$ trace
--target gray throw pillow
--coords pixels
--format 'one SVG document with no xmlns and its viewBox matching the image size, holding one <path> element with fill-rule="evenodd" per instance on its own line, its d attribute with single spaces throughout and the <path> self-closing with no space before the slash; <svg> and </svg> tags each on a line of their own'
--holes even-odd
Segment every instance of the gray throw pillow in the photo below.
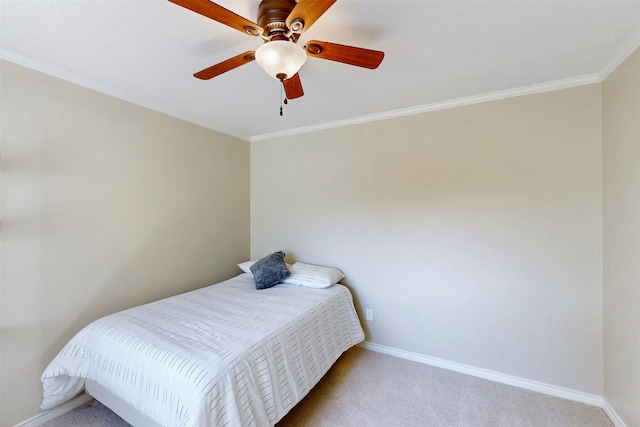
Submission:
<svg viewBox="0 0 640 427">
<path fill-rule="evenodd" d="M 269 288 L 279 283 L 283 280 L 290 276 L 290 272 L 287 267 L 284 261 L 285 253 L 281 251 L 278 251 L 263 258 L 254 263 L 250 268 L 256 284 L 256 289 L 264 289 Z"/>
</svg>

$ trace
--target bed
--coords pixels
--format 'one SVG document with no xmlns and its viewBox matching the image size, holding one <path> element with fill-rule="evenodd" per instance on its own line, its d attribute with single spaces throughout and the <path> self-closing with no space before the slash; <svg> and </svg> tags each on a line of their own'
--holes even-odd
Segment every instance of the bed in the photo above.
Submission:
<svg viewBox="0 0 640 427">
<path fill-rule="evenodd" d="M 339 283 L 322 289 L 284 283 L 265 289 L 256 289 L 252 274 L 244 273 L 224 282 L 110 315 L 96 321 L 81 330 L 57 355 L 42 374 L 43 392 L 42 409 L 50 409 L 75 397 L 84 390 L 134 426 L 261 426 L 274 425 L 311 390 L 342 353 L 365 338 L 349 290 Z"/>
</svg>

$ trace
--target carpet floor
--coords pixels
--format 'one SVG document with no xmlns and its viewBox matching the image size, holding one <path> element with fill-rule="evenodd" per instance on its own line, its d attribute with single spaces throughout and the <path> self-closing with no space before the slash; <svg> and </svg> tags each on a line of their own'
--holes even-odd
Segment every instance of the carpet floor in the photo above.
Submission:
<svg viewBox="0 0 640 427">
<path fill-rule="evenodd" d="M 482 379 L 354 347 L 345 353 L 311 392 L 278 423 L 276 427 L 292 427 L 296 426 L 325 427 L 373 426 L 434 427 L 612 427 L 613 425 L 601 408 L 553 397 Z M 46 424 L 47 427 L 129 427 L 127 423 L 101 404 L 82 406 Z"/>
</svg>

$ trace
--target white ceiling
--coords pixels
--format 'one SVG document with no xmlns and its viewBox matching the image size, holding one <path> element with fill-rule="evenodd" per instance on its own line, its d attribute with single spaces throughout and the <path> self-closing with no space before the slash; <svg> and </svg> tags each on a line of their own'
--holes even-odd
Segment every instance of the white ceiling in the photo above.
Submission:
<svg viewBox="0 0 640 427">
<path fill-rule="evenodd" d="M 310 57 L 299 73 L 306 95 L 285 105 L 284 116 L 279 117 L 280 85 L 253 62 L 205 82 L 192 77 L 192 73 L 261 45 L 261 41 L 164 0 L 0 0 L 2 58 L 12 61 L 124 99 L 244 139 L 253 140 L 366 121 L 459 104 L 599 81 L 640 44 L 640 1 L 465 1 L 339 0 L 300 38 L 300 43 L 315 39 L 385 51 L 386 56 L 379 69 L 369 70 Z M 217 0 L 218 4 L 255 22 L 259 0 Z"/>
</svg>

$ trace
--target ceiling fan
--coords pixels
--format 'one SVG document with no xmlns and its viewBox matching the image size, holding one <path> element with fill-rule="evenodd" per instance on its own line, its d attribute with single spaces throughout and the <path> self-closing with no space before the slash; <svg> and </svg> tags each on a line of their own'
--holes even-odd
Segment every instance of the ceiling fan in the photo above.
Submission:
<svg viewBox="0 0 640 427">
<path fill-rule="evenodd" d="M 208 80 L 254 60 L 272 77 L 282 82 L 287 99 L 294 99 L 304 95 L 298 71 L 305 61 L 307 56 L 319 58 L 371 69 L 378 68 L 384 57 L 384 52 L 316 40 L 308 41 L 303 48 L 297 42 L 300 35 L 311 27 L 327 9 L 334 4 L 336 0 L 291 0 L 262 0 L 258 7 L 257 24 L 236 14 L 221 6 L 208 0 L 168 0 L 178 5 L 226 25 L 248 35 L 261 37 L 265 43 L 255 50 L 245 52 L 193 74 L 196 78 Z"/>
</svg>

